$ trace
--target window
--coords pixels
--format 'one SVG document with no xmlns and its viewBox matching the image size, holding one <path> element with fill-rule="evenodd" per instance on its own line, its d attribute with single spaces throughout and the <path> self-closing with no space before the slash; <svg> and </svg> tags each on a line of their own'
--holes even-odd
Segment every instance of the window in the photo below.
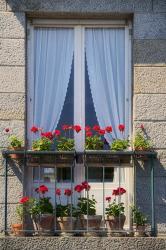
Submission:
<svg viewBox="0 0 166 250">
<path fill-rule="evenodd" d="M 130 134 L 131 112 L 131 102 L 130 63 L 131 59 L 130 52 L 130 41 L 129 28 L 123 20 L 119 21 L 78 21 L 34 20 L 32 25 L 30 25 L 29 50 L 29 74 L 28 97 L 28 126 L 29 128 L 34 124 L 49 131 L 59 128 L 65 123 L 72 124 L 80 124 L 83 128 L 87 125 L 99 124 L 102 128 L 108 125 L 113 125 L 113 137 L 121 136 L 118 131 L 117 124 L 124 123 L 126 127 L 126 137 Z M 89 179 L 99 199 L 101 198 L 103 174 L 103 169 L 95 166 L 90 168 L 88 173 Z M 118 169 L 115 167 L 106 168 L 104 177 L 108 194 L 113 188 L 118 186 Z M 75 140 L 75 146 L 78 151 L 84 150 L 85 132 L 83 131 L 79 134 L 76 133 L 72 135 Z M 74 183 L 76 184 L 85 180 L 86 174 L 82 165 L 78 165 L 75 169 L 74 176 Z M 57 178 L 58 182 L 67 186 L 70 173 L 65 169 L 58 169 Z M 42 181 L 51 183 L 55 177 L 53 171 L 48 169 L 48 171 L 40 173 L 42 177 Z M 129 186 L 128 172 L 122 169 L 123 177 L 121 180 L 126 188 Z M 39 173 L 35 172 L 33 175 L 34 183 L 36 185 Z M 112 139 L 108 134 L 106 138 L 109 143 Z M 29 139 L 32 139 L 29 134 Z"/>
</svg>

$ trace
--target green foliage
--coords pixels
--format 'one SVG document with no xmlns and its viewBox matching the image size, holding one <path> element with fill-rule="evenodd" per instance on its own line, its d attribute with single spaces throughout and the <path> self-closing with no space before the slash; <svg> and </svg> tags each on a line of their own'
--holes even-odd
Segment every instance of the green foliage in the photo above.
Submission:
<svg viewBox="0 0 166 250">
<path fill-rule="evenodd" d="M 42 137 L 38 139 L 33 141 L 32 145 L 32 149 L 38 151 L 49 151 L 51 149 L 52 141 L 49 139 L 45 137 Z"/>
<path fill-rule="evenodd" d="M 19 204 L 18 206 L 17 204 L 16 211 L 16 216 L 19 221 L 22 222 L 23 218 L 24 211 L 23 206 L 23 204 Z"/>
<path fill-rule="evenodd" d="M 95 207 L 97 202 L 96 201 L 92 195 L 92 199 L 84 197 L 82 197 L 78 198 L 77 211 L 78 215 L 96 215 L 96 207 Z"/>
<path fill-rule="evenodd" d="M 72 205 L 72 208 L 70 204 L 65 205 L 57 204 L 56 207 L 56 216 L 59 217 L 68 217 L 72 215 L 72 217 L 76 217 L 77 216 L 77 212 L 76 208 Z"/>
<path fill-rule="evenodd" d="M 150 150 L 152 147 L 150 141 L 144 137 L 141 133 L 138 132 L 135 137 L 134 142 L 134 146 L 135 150 L 143 150 L 141 151 L 145 150 L 143 151 Z"/>
<path fill-rule="evenodd" d="M 53 214 L 53 207 L 50 201 L 50 198 L 48 197 L 45 197 L 37 199 L 35 198 L 31 198 L 31 200 L 29 202 L 29 213 L 32 215 L 49 214 Z"/>
<path fill-rule="evenodd" d="M 9 137 L 9 140 L 11 147 L 16 148 L 21 148 L 23 143 L 22 140 L 17 137 L 18 136 L 13 135 Z"/>
<path fill-rule="evenodd" d="M 137 226 L 144 226 L 147 222 L 148 220 L 146 216 L 137 208 L 135 207 L 137 206 L 133 206 L 132 208 L 132 212 L 133 222 L 136 223 Z"/>
<path fill-rule="evenodd" d="M 61 137 L 61 139 L 60 137 L 58 141 L 57 139 L 57 150 L 60 151 L 73 151 L 74 149 L 74 139 L 63 137 Z"/>
<path fill-rule="evenodd" d="M 124 139 L 117 139 L 113 141 L 111 145 L 111 150 L 114 151 L 122 151 L 126 149 L 130 146 L 129 141 Z"/>
<path fill-rule="evenodd" d="M 85 145 L 85 149 L 88 150 L 102 150 L 104 145 L 103 141 L 102 141 L 100 136 L 94 135 L 95 136 L 87 137 L 86 138 Z"/>
<path fill-rule="evenodd" d="M 116 204 L 115 200 L 113 203 L 109 203 L 108 207 L 104 210 L 106 210 L 106 215 L 117 217 L 118 216 L 124 214 L 124 208 L 125 210 L 124 203 L 122 203 Z"/>
</svg>

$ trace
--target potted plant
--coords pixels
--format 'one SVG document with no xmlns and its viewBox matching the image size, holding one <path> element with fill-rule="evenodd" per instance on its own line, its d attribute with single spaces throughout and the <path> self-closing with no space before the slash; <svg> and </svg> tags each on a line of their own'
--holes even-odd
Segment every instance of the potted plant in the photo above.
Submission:
<svg viewBox="0 0 166 250">
<path fill-rule="evenodd" d="M 7 132 L 8 136 L 9 146 L 7 147 L 11 150 L 16 151 L 20 151 L 24 149 L 23 146 L 23 140 L 17 136 L 15 135 L 10 135 L 11 130 L 8 128 L 6 128 L 5 131 L 6 134 Z M 11 153 L 10 158 L 14 159 L 18 159 L 22 158 L 22 155 L 19 155 L 15 153 L 16 154 L 12 154 Z"/>
<path fill-rule="evenodd" d="M 54 224 L 55 219 L 53 206 L 51 202 L 50 201 L 50 197 L 45 197 L 45 193 L 48 192 L 48 188 L 44 185 L 42 185 L 35 189 L 35 191 L 39 194 L 39 198 L 31 198 L 29 201 L 29 212 L 31 215 L 33 222 L 35 230 L 40 235 L 54 235 L 54 230 L 55 222 Z"/>
<path fill-rule="evenodd" d="M 71 189 L 66 189 L 64 190 L 64 194 L 66 198 L 66 204 L 62 204 L 61 197 L 61 191 L 58 187 L 55 192 L 56 196 L 58 197 L 56 207 L 57 226 L 57 229 L 59 229 L 64 233 L 68 233 L 74 230 L 75 230 L 76 218 L 76 210 L 74 206 L 69 201 L 69 199 L 71 199 L 72 192 Z"/>
<path fill-rule="evenodd" d="M 127 192 L 126 191 L 124 188 L 122 188 L 120 187 L 114 190 L 113 189 L 112 195 L 115 196 L 115 197 L 112 203 L 111 201 L 112 197 L 106 197 L 106 201 L 108 201 L 108 205 L 106 209 L 105 208 L 107 219 L 106 217 L 106 222 L 107 228 L 111 230 L 112 231 L 116 231 L 123 230 L 123 228 L 125 221 L 126 218 L 124 214 L 125 209 L 124 204 L 123 202 L 119 202 L 120 196 Z"/>
<path fill-rule="evenodd" d="M 78 198 L 77 209 L 77 213 L 81 223 L 82 227 L 84 230 L 88 227 L 88 231 L 89 231 L 93 234 L 91 235 L 96 235 L 96 233 L 92 231 L 95 231 L 100 229 L 100 228 L 102 217 L 101 215 L 96 215 L 96 203 L 97 203 L 93 195 L 92 194 L 92 198 L 89 197 L 89 191 L 91 187 L 90 186 L 87 181 L 85 181 L 81 184 L 76 186 L 75 189 L 76 191 L 80 193 L 80 197 Z M 85 193 L 85 197 L 81 197 L 81 193 L 84 189 Z"/>
<path fill-rule="evenodd" d="M 135 228 L 134 236 L 141 237 L 145 236 L 145 230 L 147 221 L 148 221 L 146 216 L 140 211 L 140 209 L 135 206 L 133 206 L 132 209 L 132 215 L 133 221 L 135 225 L 133 226 L 135 227 L 134 230 Z"/>
<path fill-rule="evenodd" d="M 29 201 L 29 197 L 24 197 L 20 199 L 19 203 L 16 207 L 16 217 L 18 221 L 18 222 L 11 225 L 12 231 L 13 232 L 15 236 L 24 236 L 23 227 L 23 219 L 25 215 L 27 212 L 27 205 Z"/>
</svg>

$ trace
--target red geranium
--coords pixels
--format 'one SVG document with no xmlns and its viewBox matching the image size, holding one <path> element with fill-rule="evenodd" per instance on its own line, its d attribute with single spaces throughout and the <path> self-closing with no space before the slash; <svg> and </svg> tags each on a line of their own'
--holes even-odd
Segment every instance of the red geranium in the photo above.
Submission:
<svg viewBox="0 0 166 250">
<path fill-rule="evenodd" d="M 71 196 L 72 192 L 71 189 L 65 189 L 64 194 L 64 195 L 69 196 Z"/>
<path fill-rule="evenodd" d="M 56 194 L 56 195 L 60 196 L 61 195 L 61 191 L 58 187 L 55 192 Z"/>
<path fill-rule="evenodd" d="M 34 190 L 38 193 L 40 193 L 45 194 L 43 193 L 48 192 L 48 190 L 47 186 L 43 185 L 40 186 Z"/>
<path fill-rule="evenodd" d="M 74 129 L 78 134 L 81 130 L 81 126 L 79 125 L 74 125 Z"/>
<path fill-rule="evenodd" d="M 91 131 L 87 131 L 86 133 L 86 137 L 91 137 L 92 136 L 92 132 Z"/>
<path fill-rule="evenodd" d="M 118 189 L 117 187 L 117 193 L 120 195 L 124 194 L 125 192 L 126 194 L 126 190 L 123 188 L 119 187 Z"/>
<path fill-rule="evenodd" d="M 8 128 L 6 128 L 5 131 L 7 133 L 11 130 Z"/>
<path fill-rule="evenodd" d="M 112 131 L 112 126 L 107 126 L 105 129 L 107 133 L 111 133 Z"/>
<path fill-rule="evenodd" d="M 140 127 L 143 131 L 144 129 L 144 125 L 142 124 L 141 123 Z"/>
<path fill-rule="evenodd" d="M 83 191 L 84 187 L 81 185 L 76 185 L 74 189 L 76 192 L 81 193 L 79 192 Z"/>
<path fill-rule="evenodd" d="M 56 136 L 60 136 L 61 132 L 60 130 L 55 130 L 54 133 Z"/>
<path fill-rule="evenodd" d="M 88 132 L 92 129 L 91 128 L 90 126 L 86 126 L 85 129 L 86 132 Z"/>
<path fill-rule="evenodd" d="M 101 129 L 98 131 L 99 135 L 104 135 L 105 134 L 105 130 L 103 129 Z"/>
<path fill-rule="evenodd" d="M 119 124 L 119 126 L 118 127 L 120 132 L 123 132 L 125 129 L 125 125 L 123 124 Z"/>
<path fill-rule="evenodd" d="M 32 126 L 31 128 L 31 132 L 35 133 L 39 131 L 39 130 L 36 126 Z"/>
<path fill-rule="evenodd" d="M 66 124 L 65 123 L 62 127 L 63 130 L 68 130 L 70 126 Z"/>
<path fill-rule="evenodd" d="M 83 189 L 87 190 L 91 190 L 89 189 L 91 188 L 87 181 L 83 181 L 85 182 L 82 182 Z"/>
<path fill-rule="evenodd" d="M 19 203 L 23 204 L 29 201 L 29 197 L 25 197 L 27 196 L 23 197 L 22 197 L 19 202 Z"/>
<path fill-rule="evenodd" d="M 111 197 L 109 196 L 110 197 L 106 197 L 106 201 L 110 202 L 111 201 Z"/>
<path fill-rule="evenodd" d="M 118 191 L 116 190 L 118 189 L 114 189 L 112 193 L 112 195 L 116 195 L 115 196 L 119 195 Z"/>
<path fill-rule="evenodd" d="M 100 130 L 100 126 L 98 125 L 94 125 L 93 128 L 94 131 L 99 131 Z"/>
<path fill-rule="evenodd" d="M 52 140 L 54 136 L 53 136 L 52 132 L 48 132 L 50 131 L 46 132 L 42 132 L 41 135 L 43 137 L 45 137 L 51 140 Z"/>
</svg>

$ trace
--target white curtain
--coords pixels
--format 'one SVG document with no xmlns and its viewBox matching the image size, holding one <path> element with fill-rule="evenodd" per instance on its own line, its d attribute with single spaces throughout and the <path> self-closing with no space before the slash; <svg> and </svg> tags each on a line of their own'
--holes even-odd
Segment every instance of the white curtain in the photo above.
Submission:
<svg viewBox="0 0 166 250">
<path fill-rule="evenodd" d="M 51 131 L 55 129 L 58 123 L 63 107 L 67 91 L 71 70 L 72 61 L 73 55 L 73 50 L 74 38 L 73 29 L 55 28 L 36 28 L 34 32 L 34 101 L 33 108 L 34 112 L 33 117 L 33 124 L 39 127 L 44 128 L 45 131 Z"/>
<path fill-rule="evenodd" d="M 95 28 L 86 29 L 85 40 L 86 38 L 86 54 L 90 84 L 91 91 L 95 109 L 96 115 L 100 126 L 103 128 L 110 125 L 113 127 L 113 138 L 122 138 L 122 134 L 118 131 L 118 125 L 124 123 L 126 126 L 125 136 L 128 137 L 128 127 L 125 123 L 125 113 L 127 108 L 128 110 L 128 105 L 126 105 L 125 96 L 125 33 L 124 29 L 117 29 L 105 28 L 101 29 Z M 109 143 L 113 139 L 108 133 L 105 137 Z"/>
</svg>

